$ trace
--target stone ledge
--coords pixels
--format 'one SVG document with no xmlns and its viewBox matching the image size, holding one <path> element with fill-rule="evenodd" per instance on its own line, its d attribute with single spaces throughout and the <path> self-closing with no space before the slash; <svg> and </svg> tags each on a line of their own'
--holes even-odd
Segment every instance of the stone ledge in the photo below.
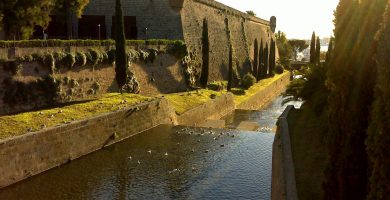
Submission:
<svg viewBox="0 0 390 200">
<path fill-rule="evenodd" d="M 295 177 L 295 168 L 293 160 L 291 145 L 289 129 L 287 118 L 291 110 L 296 108 L 293 106 L 288 106 L 283 113 L 279 118 L 277 124 L 278 126 L 273 145 L 272 171 L 272 183 L 271 200 L 298 200 L 298 196 Z"/>
</svg>

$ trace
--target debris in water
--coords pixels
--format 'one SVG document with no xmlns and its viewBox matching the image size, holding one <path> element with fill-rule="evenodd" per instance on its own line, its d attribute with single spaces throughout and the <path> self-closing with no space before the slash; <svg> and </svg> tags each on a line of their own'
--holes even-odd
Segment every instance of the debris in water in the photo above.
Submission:
<svg viewBox="0 0 390 200">
<path fill-rule="evenodd" d="M 168 153 L 167 152 L 163 155 L 168 156 Z"/>
<path fill-rule="evenodd" d="M 226 145 L 222 144 L 221 143 L 220 147 L 224 147 Z"/>
<path fill-rule="evenodd" d="M 138 165 L 142 163 L 138 160 L 138 162 L 137 160 Z"/>
<path fill-rule="evenodd" d="M 129 156 L 128 159 L 132 160 L 132 156 Z"/>
<path fill-rule="evenodd" d="M 206 150 L 203 152 L 208 153 L 209 153 L 209 150 Z"/>
<path fill-rule="evenodd" d="M 150 150 L 146 151 L 150 154 L 153 152 Z"/>
</svg>

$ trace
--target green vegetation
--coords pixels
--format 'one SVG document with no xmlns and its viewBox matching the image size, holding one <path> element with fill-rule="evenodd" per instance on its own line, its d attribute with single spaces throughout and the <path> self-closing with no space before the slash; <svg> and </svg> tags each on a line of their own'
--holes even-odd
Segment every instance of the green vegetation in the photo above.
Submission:
<svg viewBox="0 0 390 200">
<path fill-rule="evenodd" d="M 390 76 L 388 71 L 389 46 L 388 37 L 389 11 L 384 18 L 384 23 L 382 17 L 388 4 L 388 0 L 340 0 L 335 15 L 334 46 L 332 42 L 326 65 L 312 65 L 305 75 L 305 79 L 294 81 L 286 92 L 304 100 L 303 112 L 312 112 L 312 115 L 301 114 L 295 123 L 300 124 L 309 122 L 316 127 L 315 120 L 325 124 L 316 130 L 309 131 L 299 139 L 311 137 L 319 130 L 322 134 L 320 139 L 325 141 L 323 147 L 327 149 L 329 159 L 324 170 L 325 178 L 322 183 L 324 192 L 323 199 L 389 199 L 390 175 L 388 147 L 390 143 L 388 127 L 389 110 L 387 105 L 390 99 L 388 92 Z M 317 170 L 316 163 L 311 163 L 312 167 Z M 311 59 L 314 63 L 318 63 L 318 60 Z"/>
<path fill-rule="evenodd" d="M 154 99 L 153 98 L 145 97 L 139 95 L 129 94 L 106 94 L 101 99 L 93 101 L 66 106 L 59 108 L 44 110 L 33 112 L 28 112 L 16 115 L 0 117 L 0 129 L 2 130 L 0 133 L 0 139 L 2 139 L 13 136 L 24 134 L 28 132 L 41 130 L 43 128 L 56 126 L 56 125 L 68 123 L 72 121 L 85 119 L 97 115 L 111 112 L 143 102 Z"/>
<path fill-rule="evenodd" d="M 245 75 L 244 76 L 242 80 L 242 86 L 246 89 L 247 89 L 254 85 L 257 81 L 256 78 L 251 74 L 249 73 Z"/>
<path fill-rule="evenodd" d="M 269 65 L 269 76 L 274 76 L 274 73 L 276 62 L 275 58 L 276 54 L 276 45 L 274 40 L 272 38 L 271 40 L 270 48 Z"/>
<path fill-rule="evenodd" d="M 279 54 L 279 59 L 277 62 L 281 64 L 284 68 L 289 69 L 290 65 L 290 59 L 292 58 L 293 54 L 293 50 L 286 37 L 285 33 L 278 31 L 279 32 L 275 34 L 276 42 L 278 48 Z"/>
<path fill-rule="evenodd" d="M 292 40 L 288 40 L 288 44 L 290 45 L 293 50 L 294 55 L 294 59 L 296 62 L 297 58 L 298 53 L 299 53 L 303 51 L 309 47 L 309 45 L 305 42 L 307 41 L 303 40 L 294 39 Z"/>
<path fill-rule="evenodd" d="M 48 40 L 30 40 L 8 41 L 0 41 L 0 48 L 7 48 L 18 47 L 22 48 L 31 47 L 73 47 L 96 46 L 115 46 L 115 40 L 68 40 L 50 39 Z M 168 45 L 175 49 L 176 48 L 180 48 L 184 45 L 183 41 L 177 40 L 152 39 L 148 40 L 126 40 L 126 45 L 130 46 L 139 45 Z"/>
<path fill-rule="evenodd" d="M 218 97 L 219 96 L 226 93 L 226 91 L 219 91 L 219 92 L 211 90 L 205 89 L 201 89 L 199 90 L 183 93 L 181 93 L 169 94 L 165 96 L 170 102 L 171 104 L 175 109 L 176 114 L 180 115 L 187 111 L 192 109 L 203 104 L 204 103 L 211 100 L 214 95 Z"/>
<path fill-rule="evenodd" d="M 206 17 L 203 21 L 203 25 L 202 42 L 202 61 L 203 61 L 202 65 L 202 69 L 201 73 L 200 82 L 201 85 L 204 89 L 206 87 L 208 83 L 209 69 L 209 42 L 208 27 L 208 23 Z"/>
<path fill-rule="evenodd" d="M 127 59 L 125 47 L 125 41 L 124 24 L 123 20 L 122 9 L 121 0 L 116 0 L 116 13 L 115 11 L 116 19 L 116 29 L 115 44 L 116 48 L 115 65 L 115 78 L 118 84 L 119 88 L 121 88 L 126 84 L 127 74 Z"/>
<path fill-rule="evenodd" d="M 315 62 L 316 64 L 320 63 L 321 53 L 321 48 L 320 39 L 321 38 L 317 37 L 316 42 L 315 57 Z"/>
<path fill-rule="evenodd" d="M 260 44 L 258 60 L 258 65 L 259 63 L 258 70 L 256 78 L 258 82 L 261 78 L 265 77 L 264 76 L 263 72 L 264 70 L 264 51 L 263 40 L 261 40 Z"/>
<path fill-rule="evenodd" d="M 334 38 L 332 37 L 331 36 L 330 41 L 328 47 L 328 49 L 326 55 L 325 62 L 328 63 L 329 63 L 331 59 L 333 56 L 333 48 Z"/>
<path fill-rule="evenodd" d="M 275 75 L 274 77 L 260 80 L 259 82 L 253 85 L 253 86 L 246 90 L 241 88 L 232 88 L 231 92 L 235 95 L 234 98 L 235 104 L 238 105 L 247 100 L 255 94 L 260 91 L 265 89 L 266 87 L 270 85 L 274 82 L 278 80 L 288 72 L 284 72 L 286 73 Z"/>
<path fill-rule="evenodd" d="M 247 13 L 247 14 L 252 16 L 256 16 L 256 13 L 254 11 L 250 10 L 245 12 Z"/>
<path fill-rule="evenodd" d="M 378 46 L 377 52 L 378 72 L 375 95 L 375 102 L 373 103 L 372 120 L 369 126 L 368 135 L 366 141 L 369 164 L 372 170 L 369 179 L 369 185 L 370 191 L 368 195 L 368 199 L 390 199 L 390 194 L 389 190 L 390 182 L 390 153 L 389 149 L 390 139 L 390 126 L 389 128 L 390 120 L 390 101 L 390 63 L 389 59 L 390 41 L 389 37 L 390 33 L 390 2 L 388 2 L 385 14 L 384 15 L 384 20 L 380 30 L 377 36 Z"/>
<path fill-rule="evenodd" d="M 317 59 L 315 57 L 316 53 L 315 55 L 316 51 L 315 52 L 316 48 L 316 37 L 315 32 L 313 32 L 311 40 L 310 49 L 310 62 L 311 64 L 315 64 L 315 60 Z"/>
<path fill-rule="evenodd" d="M 255 39 L 254 46 L 254 56 L 253 67 L 253 71 L 252 73 L 254 77 L 257 77 L 259 63 L 258 60 L 258 55 L 259 51 L 258 48 L 259 48 L 257 39 Z"/>
</svg>

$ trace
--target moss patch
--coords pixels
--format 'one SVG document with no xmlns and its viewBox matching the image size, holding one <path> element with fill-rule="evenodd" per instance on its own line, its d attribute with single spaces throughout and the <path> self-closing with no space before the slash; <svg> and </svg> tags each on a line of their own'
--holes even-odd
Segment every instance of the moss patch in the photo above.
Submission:
<svg viewBox="0 0 390 200">
<path fill-rule="evenodd" d="M 206 89 L 200 89 L 202 90 L 192 91 L 193 92 L 180 93 L 170 94 L 166 96 L 166 97 L 174 108 L 176 112 L 176 114 L 180 115 L 187 111 L 192 109 L 206 102 L 211 100 L 213 96 L 216 97 L 220 96 L 228 92 L 224 91 L 220 91 L 218 92 Z"/>
<path fill-rule="evenodd" d="M 9 116 L 0 117 L 0 139 L 24 134 L 28 132 L 38 131 L 46 127 L 52 127 L 61 124 L 67 123 L 75 120 L 79 120 L 91 117 L 97 115 L 114 111 L 153 99 L 151 98 L 133 94 L 120 94 L 114 93 L 104 95 L 101 99 L 84 103 L 76 104 L 59 108 L 45 110 L 33 112 L 30 112 Z"/>
</svg>

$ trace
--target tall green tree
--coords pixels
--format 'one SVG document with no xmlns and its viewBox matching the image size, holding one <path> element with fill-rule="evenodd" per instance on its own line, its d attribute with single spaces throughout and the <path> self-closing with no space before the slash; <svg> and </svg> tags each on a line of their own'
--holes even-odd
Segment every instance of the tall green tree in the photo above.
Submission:
<svg viewBox="0 0 390 200">
<path fill-rule="evenodd" d="M 118 84 L 119 88 L 121 88 L 126 84 L 127 80 L 127 64 L 128 64 L 125 45 L 126 45 L 124 29 L 124 22 L 123 18 L 121 0 L 116 0 L 116 10 L 115 14 L 116 20 L 115 19 L 116 27 L 115 25 L 116 30 L 115 43 L 116 50 L 115 63 L 115 70 L 116 74 L 115 77 Z"/>
<path fill-rule="evenodd" d="M 56 2 L 56 7 L 54 11 L 55 15 L 60 15 L 64 17 L 63 19 L 66 21 L 67 29 L 67 35 L 69 39 L 73 37 L 73 25 L 72 21 L 73 15 L 75 15 L 80 18 L 82 14 L 84 9 L 89 2 L 89 0 L 55 0 Z"/>
<path fill-rule="evenodd" d="M 316 47 L 316 37 L 315 32 L 313 32 L 311 40 L 310 49 L 310 63 L 313 64 L 315 63 L 316 56 L 315 58 L 316 53 L 315 55 L 316 51 L 315 53 Z"/>
<path fill-rule="evenodd" d="M 255 39 L 254 46 L 254 54 L 253 69 L 253 76 L 256 77 L 257 77 L 257 75 L 259 63 L 258 61 L 259 61 L 258 57 L 259 51 L 258 41 L 259 40 Z"/>
<path fill-rule="evenodd" d="M 264 77 L 267 77 L 269 74 L 269 50 L 268 43 L 266 43 L 266 46 L 264 50 L 264 58 L 263 56 L 264 64 Z"/>
<path fill-rule="evenodd" d="M 321 51 L 321 46 L 320 39 L 318 36 L 316 41 L 315 56 L 315 63 L 318 63 L 316 64 L 320 63 Z"/>
<path fill-rule="evenodd" d="M 259 53 L 259 57 L 258 55 L 259 61 L 259 65 L 257 74 L 256 78 L 258 82 L 262 77 L 263 79 L 264 63 L 264 51 L 263 40 L 261 40 L 260 44 Z"/>
<path fill-rule="evenodd" d="M 333 37 L 331 37 L 328 45 L 328 49 L 326 55 L 326 61 L 327 65 L 329 63 L 331 58 L 333 54 L 333 44 L 334 40 Z"/>
<path fill-rule="evenodd" d="M 305 42 L 307 41 L 303 40 L 294 39 L 292 40 L 288 40 L 289 45 L 292 47 L 294 54 L 294 58 L 295 62 L 297 59 L 298 52 L 299 53 L 303 51 L 309 47 L 309 45 Z"/>
<path fill-rule="evenodd" d="M 326 199 L 366 199 L 368 180 L 367 175 L 369 172 L 366 148 L 364 142 L 367 136 L 367 129 L 370 117 L 370 109 L 373 99 L 373 88 L 376 78 L 376 66 L 371 56 L 375 53 L 375 44 L 374 36 L 379 28 L 380 20 L 385 8 L 386 0 L 340 0 L 339 4 L 335 13 L 335 42 L 333 54 L 330 63 L 327 84 L 330 90 L 329 103 L 329 139 L 331 158 L 327 173 L 327 180 L 325 184 L 326 194 Z"/>
<path fill-rule="evenodd" d="M 5 34 L 6 39 L 10 40 L 17 39 L 28 39 L 32 34 L 34 30 L 34 26 L 38 26 L 47 27 L 49 23 L 50 19 L 50 14 L 56 3 L 52 0 L 2 0 L 0 3 L 0 12 L 2 16 L 0 19 L 0 27 L 2 27 Z"/>
<path fill-rule="evenodd" d="M 274 76 L 274 71 L 276 64 L 276 46 L 275 42 L 272 37 L 271 39 L 270 48 L 269 65 L 269 74 L 270 76 Z"/>
<path fill-rule="evenodd" d="M 292 59 L 293 55 L 293 50 L 291 46 L 288 42 L 288 40 L 285 33 L 278 31 L 278 33 L 275 33 L 276 44 L 278 48 L 279 55 L 279 59 L 277 62 L 286 67 L 289 67 L 290 65 L 290 59 Z"/>
<path fill-rule="evenodd" d="M 390 199 L 390 151 L 388 150 L 390 145 L 390 65 L 390 60 L 388 59 L 390 56 L 390 38 L 388 37 L 390 34 L 390 2 L 389 0 L 387 7 L 382 26 L 377 36 L 378 46 L 378 50 L 376 55 L 378 66 L 378 76 L 375 94 L 375 101 L 372 113 L 372 119 L 366 141 L 371 170 L 369 188 L 369 195 L 367 199 L 374 199 L 381 200 Z"/>
<path fill-rule="evenodd" d="M 203 61 L 201 74 L 200 79 L 200 83 L 203 88 L 207 87 L 209 75 L 209 42 L 208 23 L 206 17 L 203 21 L 203 25 L 202 42 L 202 61 Z"/>
</svg>

